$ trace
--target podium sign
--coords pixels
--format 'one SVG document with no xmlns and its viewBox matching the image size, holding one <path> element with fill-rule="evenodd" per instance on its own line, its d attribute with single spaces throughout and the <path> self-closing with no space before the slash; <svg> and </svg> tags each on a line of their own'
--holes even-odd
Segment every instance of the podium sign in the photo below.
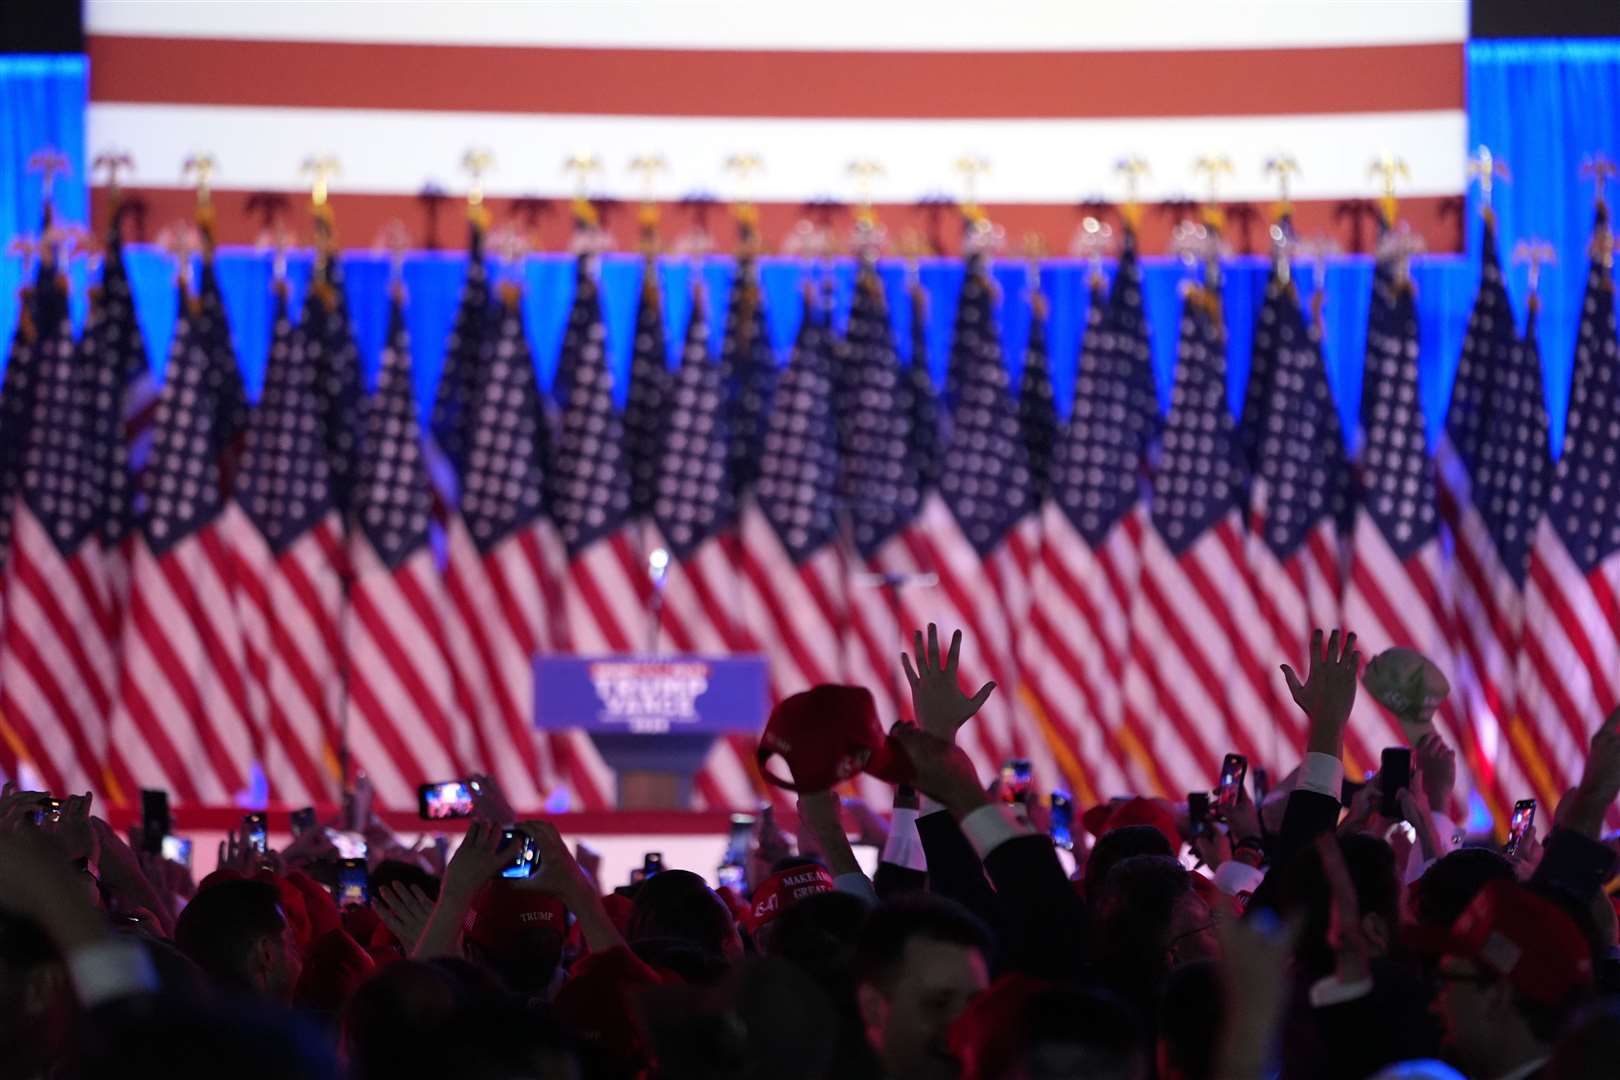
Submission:
<svg viewBox="0 0 1620 1080">
<path fill-rule="evenodd" d="M 691 777 L 701 768 L 715 736 L 735 732 L 758 733 L 765 723 L 769 701 L 768 672 L 765 658 L 755 655 L 714 657 L 698 656 L 649 657 L 550 655 L 535 659 L 535 726 L 541 730 L 582 729 L 588 733 L 606 761 L 617 772 L 621 808 L 684 808 L 689 800 Z"/>
</svg>

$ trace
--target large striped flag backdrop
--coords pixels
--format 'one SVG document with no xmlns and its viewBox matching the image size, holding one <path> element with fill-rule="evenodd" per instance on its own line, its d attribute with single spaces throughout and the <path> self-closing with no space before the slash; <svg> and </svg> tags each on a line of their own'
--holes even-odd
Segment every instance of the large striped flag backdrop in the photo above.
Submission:
<svg viewBox="0 0 1620 1080">
<path fill-rule="evenodd" d="M 1554 775 L 1568 782 L 1579 775 L 1587 741 L 1598 722 L 1620 703 L 1620 513 L 1615 494 L 1620 481 L 1615 448 L 1620 445 L 1620 347 L 1617 343 L 1613 272 L 1613 239 L 1607 206 L 1599 200 L 1582 311 L 1565 444 L 1554 475 L 1546 510 L 1535 533 L 1525 599 L 1525 627 L 1519 667 L 1521 707 L 1551 756 Z"/>
<path fill-rule="evenodd" d="M 356 235 L 373 235 L 391 217 L 421 220 L 415 196 L 430 179 L 444 185 L 467 146 L 496 147 L 501 161 L 487 181 L 491 197 L 571 195 L 558 161 L 569 147 L 586 147 L 611 165 L 600 194 L 635 200 L 642 185 L 622 165 L 657 148 L 671 164 L 660 185 L 665 196 L 736 190 L 726 155 L 756 152 L 766 168 L 748 181 L 767 235 L 785 235 L 805 200 L 850 190 L 844 164 L 853 156 L 884 162 L 871 190 L 892 230 L 924 226 L 914 201 L 948 181 L 952 164 L 967 149 L 992 161 L 977 197 L 1010 233 L 1067 234 L 1075 197 L 1109 188 L 1112 161 L 1136 153 L 1156 166 L 1143 195 L 1154 202 L 1185 190 L 1191 148 L 1218 147 L 1235 161 L 1257 163 L 1283 145 L 1307 165 L 1296 191 L 1301 232 L 1332 231 L 1335 202 L 1369 195 L 1365 160 L 1385 148 L 1411 166 L 1409 214 L 1435 251 L 1456 242 L 1439 206 L 1464 191 L 1466 4 L 1265 0 L 1237 5 L 1181 0 L 1109 7 L 1050 0 L 994 8 L 967 0 L 875 4 L 829 0 L 808 20 L 796 6 L 737 0 L 653 4 L 622 0 L 567 5 L 435 0 L 390 5 L 386 19 L 364 0 L 303 4 L 90 0 L 86 13 L 92 76 L 88 145 L 127 145 L 138 165 L 131 178 L 161 221 L 181 209 L 175 165 L 195 145 L 219 155 L 222 218 L 243 231 L 226 239 L 252 241 L 252 228 L 240 208 L 251 191 L 296 188 L 299 163 L 310 148 L 365 147 L 344 160 L 345 215 Z M 1232 178 L 1231 202 L 1270 200 L 1265 179 L 1256 167 Z M 1150 215 L 1149 248 L 1161 246 L 1169 223 Z M 634 241 L 627 214 L 620 247 Z"/>
</svg>

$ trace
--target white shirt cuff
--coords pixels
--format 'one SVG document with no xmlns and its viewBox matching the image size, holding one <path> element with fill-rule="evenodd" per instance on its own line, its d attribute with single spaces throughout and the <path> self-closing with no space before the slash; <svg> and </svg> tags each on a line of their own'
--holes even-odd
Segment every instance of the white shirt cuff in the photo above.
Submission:
<svg viewBox="0 0 1620 1080">
<path fill-rule="evenodd" d="M 150 957 L 142 945 L 134 940 L 111 938 L 77 948 L 67 955 L 67 965 L 80 1002 L 84 1008 L 89 1009 L 118 998 L 155 992 L 159 986 L 157 973 Z"/>
<path fill-rule="evenodd" d="M 915 871 L 925 872 L 927 868 L 926 857 L 920 841 L 916 824 L 920 811 L 908 808 L 897 808 L 892 811 L 892 818 L 889 832 L 881 857 L 882 861 Z"/>
<path fill-rule="evenodd" d="M 1341 982 L 1336 975 L 1330 975 L 1315 982 L 1309 989 L 1309 1000 L 1312 1007 L 1321 1008 L 1346 1003 L 1360 999 L 1370 993 L 1374 986 L 1373 978 L 1369 977 L 1349 983 Z"/>
<path fill-rule="evenodd" d="M 1227 859 L 1217 868 L 1212 879 L 1221 891 L 1230 896 L 1236 896 L 1242 893 L 1253 893 L 1264 879 L 1264 873 L 1257 868 L 1235 859 Z"/>
<path fill-rule="evenodd" d="M 878 899 L 873 884 L 864 873 L 857 871 L 838 875 L 834 879 L 834 887 L 836 891 L 845 893 L 859 897 L 871 904 L 876 904 Z"/>
<path fill-rule="evenodd" d="M 1308 752 L 1304 758 L 1299 773 L 1297 788 L 1332 797 L 1337 802 L 1341 799 L 1344 774 L 1342 759 L 1318 752 Z"/>
<path fill-rule="evenodd" d="M 1014 814 L 1011 808 L 1003 804 L 991 803 L 974 810 L 963 818 L 960 823 L 961 830 L 981 860 L 985 859 L 991 852 L 1009 840 L 1028 835 L 1034 835 L 1033 828 Z"/>
</svg>

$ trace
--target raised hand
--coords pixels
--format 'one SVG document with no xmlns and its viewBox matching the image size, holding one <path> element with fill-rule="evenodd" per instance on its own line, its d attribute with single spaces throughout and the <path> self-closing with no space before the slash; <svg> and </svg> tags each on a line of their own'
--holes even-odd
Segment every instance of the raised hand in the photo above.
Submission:
<svg viewBox="0 0 1620 1080">
<path fill-rule="evenodd" d="M 1593 736 L 1581 780 L 1573 795 L 1564 801 L 1569 804 L 1567 811 L 1560 807 L 1568 827 L 1596 840 L 1601 834 L 1604 817 L 1620 792 L 1620 707 L 1606 717 Z"/>
<path fill-rule="evenodd" d="M 988 681 L 972 697 L 963 693 L 957 675 L 962 634 L 958 629 L 952 636 L 947 655 L 941 660 L 937 625 L 929 623 L 925 648 L 923 632 L 918 631 L 915 636 L 915 667 L 910 656 L 902 652 L 902 665 L 911 689 L 915 714 L 922 729 L 930 735 L 949 741 L 954 741 L 957 730 L 983 706 L 997 685 Z"/>
<path fill-rule="evenodd" d="M 1341 757 L 1343 735 L 1356 695 L 1356 683 L 1361 657 L 1355 649 L 1356 636 L 1353 632 L 1343 635 L 1336 628 L 1324 643 L 1324 632 L 1318 628 L 1312 635 L 1308 676 L 1302 681 L 1290 665 L 1284 664 L 1281 668 L 1294 700 L 1310 720 L 1307 750 Z"/>
<path fill-rule="evenodd" d="M 1422 772 L 1424 792 L 1432 809 L 1444 811 L 1448 804 L 1455 786 L 1457 769 L 1455 752 L 1438 733 L 1431 732 L 1419 739 L 1414 748 L 1414 767 Z"/>
<path fill-rule="evenodd" d="M 517 815 L 497 782 L 493 777 L 483 774 L 474 774 L 469 776 L 467 782 L 473 798 L 475 813 L 486 820 L 503 824 L 511 824 L 517 821 Z"/>
<path fill-rule="evenodd" d="M 443 881 L 443 893 L 468 900 L 507 863 L 515 858 L 514 844 L 502 845 L 503 827 L 476 820 L 470 823 L 465 837 L 448 862 Z"/>
<path fill-rule="evenodd" d="M 381 887 L 372 905 L 381 920 L 400 944 L 407 956 L 413 951 L 423 935 L 433 911 L 434 901 L 417 885 L 398 882 Z"/>
<path fill-rule="evenodd" d="M 516 827 L 530 837 L 536 848 L 538 868 L 531 878 L 513 882 L 517 887 L 535 889 L 557 897 L 574 913 L 589 950 L 599 952 L 625 944 L 623 938 L 607 913 L 596 885 L 575 860 L 559 831 L 549 821 L 520 821 Z"/>
</svg>

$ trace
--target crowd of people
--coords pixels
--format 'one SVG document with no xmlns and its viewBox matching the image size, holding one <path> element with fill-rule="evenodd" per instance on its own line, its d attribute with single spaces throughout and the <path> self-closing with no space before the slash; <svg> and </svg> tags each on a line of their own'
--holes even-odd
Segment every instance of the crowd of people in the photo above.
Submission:
<svg viewBox="0 0 1620 1080">
<path fill-rule="evenodd" d="M 90 798 L 6 789 L 0 800 L 0 1077 L 352 1077 L 356 1080 L 682 1077 L 1254 1080 L 1380 1076 L 1563 1080 L 1620 1074 L 1620 951 L 1609 887 L 1620 859 L 1602 828 L 1620 790 L 1620 712 L 1597 718 L 1582 779 L 1549 814 L 1545 839 L 1520 835 L 1512 846 L 1463 840 L 1444 816 L 1456 775 L 1449 748 L 1431 735 L 1412 748 L 1414 772 L 1398 793 L 1345 779 L 1343 747 L 1362 664 L 1353 634 L 1317 634 L 1307 672 L 1283 671 L 1307 725 L 1304 760 L 1259 804 L 1244 791 L 1207 828 L 1162 799 L 1120 798 L 1087 814 L 1072 873 L 1033 808 L 1005 801 L 955 741 L 994 688 L 965 693 L 957 677 L 960 637 L 943 648 L 932 626 L 905 663 L 918 722 L 888 732 L 882 773 L 898 777 L 874 874 L 865 874 L 846 831 L 840 796 L 801 775 L 796 839 L 763 821 L 748 856 L 745 883 L 715 886 L 689 869 L 669 868 L 607 890 L 549 821 L 517 819 L 494 783 L 479 783 L 475 818 L 446 860 L 374 842 L 365 902 L 321 882 L 330 853 L 302 840 L 277 853 L 234 836 L 202 882 L 97 818 Z M 508 877 L 517 850 L 535 852 L 531 876 Z"/>
</svg>

